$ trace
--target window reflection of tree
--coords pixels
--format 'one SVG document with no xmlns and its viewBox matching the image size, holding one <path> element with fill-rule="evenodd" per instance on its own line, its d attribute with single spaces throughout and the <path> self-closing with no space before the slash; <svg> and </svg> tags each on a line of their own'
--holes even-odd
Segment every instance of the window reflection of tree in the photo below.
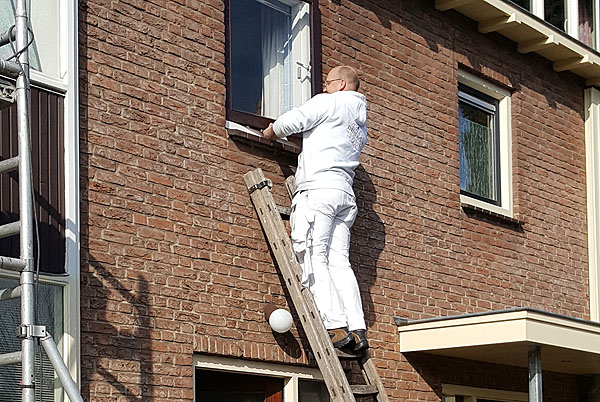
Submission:
<svg viewBox="0 0 600 402">
<path fill-rule="evenodd" d="M 460 184 L 462 189 L 472 194 L 491 199 L 495 199 L 494 182 L 493 178 L 494 172 L 493 149 L 493 133 L 492 129 L 493 117 L 485 112 L 465 104 L 461 104 L 459 111 L 459 138 L 460 168 Z"/>
</svg>

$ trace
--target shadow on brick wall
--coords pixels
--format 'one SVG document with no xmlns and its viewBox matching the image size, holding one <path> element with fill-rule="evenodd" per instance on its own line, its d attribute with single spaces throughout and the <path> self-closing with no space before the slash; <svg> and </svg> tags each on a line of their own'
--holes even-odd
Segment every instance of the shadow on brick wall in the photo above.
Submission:
<svg viewBox="0 0 600 402">
<path fill-rule="evenodd" d="M 117 391 L 119 395 L 130 401 L 148 400 L 157 396 L 154 390 L 154 355 L 151 328 L 153 324 L 148 309 L 150 295 L 149 282 L 140 275 L 137 279 L 123 276 L 118 277 L 112 273 L 101 263 L 90 256 L 89 267 L 92 272 L 87 284 L 95 296 L 90 298 L 90 310 L 95 312 L 95 317 L 90 319 L 86 339 L 93 339 L 93 345 L 89 345 L 90 351 L 82 362 L 87 375 L 98 383 L 105 384 Z M 106 392 L 89 392 L 99 398 Z M 126 271 L 115 266 L 113 270 Z"/>
<path fill-rule="evenodd" d="M 357 199 L 358 215 L 352 230 L 352 237 L 350 255 L 350 259 L 360 287 L 367 328 L 376 321 L 375 312 L 371 291 L 377 279 L 377 266 L 379 257 L 385 246 L 386 236 L 385 225 L 373 208 L 377 198 L 376 190 L 369 174 L 361 164 L 356 170 L 354 190 Z"/>
</svg>

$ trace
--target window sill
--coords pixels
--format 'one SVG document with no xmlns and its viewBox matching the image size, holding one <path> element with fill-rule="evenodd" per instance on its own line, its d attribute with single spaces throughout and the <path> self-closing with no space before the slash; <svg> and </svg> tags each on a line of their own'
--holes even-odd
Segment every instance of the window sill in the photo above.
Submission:
<svg viewBox="0 0 600 402">
<path fill-rule="evenodd" d="M 240 140 L 264 145 L 276 149 L 297 154 L 301 152 L 302 148 L 298 145 L 286 139 L 281 139 L 274 141 L 266 139 L 259 134 L 259 132 L 236 124 L 232 125 L 229 124 L 226 126 L 227 136 L 235 140 Z"/>
<path fill-rule="evenodd" d="M 502 214 L 477 206 L 465 203 L 461 203 L 461 207 L 466 214 L 471 217 L 492 221 L 510 226 L 515 228 L 522 229 L 524 222 L 512 217 Z"/>
</svg>

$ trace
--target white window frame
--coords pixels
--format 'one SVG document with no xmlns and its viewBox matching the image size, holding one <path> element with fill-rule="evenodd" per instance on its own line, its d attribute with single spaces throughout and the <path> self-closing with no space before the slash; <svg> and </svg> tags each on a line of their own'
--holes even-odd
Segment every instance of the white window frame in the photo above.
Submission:
<svg viewBox="0 0 600 402">
<path fill-rule="evenodd" d="M 196 369 L 209 370 L 242 374 L 257 375 L 280 378 L 284 379 L 283 394 L 283 400 L 286 402 L 301 402 L 298 397 L 299 385 L 299 380 L 319 381 L 323 383 L 323 377 L 318 369 L 254 361 L 216 356 L 198 355 L 194 355 L 194 384 L 195 382 Z M 194 400 L 196 400 L 195 389 L 194 390 Z"/>
<path fill-rule="evenodd" d="M 590 320 L 598 322 L 600 318 L 600 91 L 594 88 L 589 88 L 584 91 L 585 114 L 586 175 L 587 199 L 588 241 L 588 248 L 590 299 Z"/>
<path fill-rule="evenodd" d="M 36 38 L 40 61 L 43 65 L 42 55 L 46 52 L 57 60 L 53 67 L 44 72 L 30 69 L 30 82 L 64 95 L 64 127 L 65 215 L 65 263 L 66 275 L 57 276 L 40 273 L 40 282 L 63 286 L 63 331 L 62 341 L 57 345 L 71 376 L 77 384 L 81 385 L 80 318 L 80 238 L 79 145 L 79 101 L 78 92 L 79 88 L 78 63 L 78 20 L 77 3 L 69 0 L 53 0 L 49 7 L 58 8 L 49 12 L 58 18 L 53 24 L 48 24 L 48 4 L 38 10 L 35 1 L 31 2 L 31 7 L 35 9 L 30 13 L 31 23 L 35 33 L 35 26 L 44 28 L 49 25 L 57 27 L 53 39 L 38 31 Z M 0 276 L 18 279 L 18 273 L 0 269 Z M 68 396 L 63 391 L 62 399 L 58 397 L 56 401 L 67 400 Z M 50 49 L 40 49 L 41 45 Z M 50 40 L 56 40 L 54 44 Z"/>
<path fill-rule="evenodd" d="M 456 402 L 456 396 L 464 396 L 464 402 L 477 402 L 478 398 L 495 400 L 505 402 L 525 402 L 529 401 L 528 393 L 509 391 L 464 386 L 449 384 L 442 384 L 442 393 L 444 398 L 444 402 Z"/>
<path fill-rule="evenodd" d="M 499 205 L 495 205 L 469 196 L 464 194 L 460 194 L 460 203 L 492 212 L 506 217 L 513 218 L 513 196 L 512 173 L 512 141 L 511 118 L 511 101 L 510 92 L 463 70 L 458 70 L 458 82 L 466 86 L 491 97 L 498 101 L 499 156 L 500 172 L 500 176 L 499 180 L 500 186 L 500 196 Z"/>
</svg>

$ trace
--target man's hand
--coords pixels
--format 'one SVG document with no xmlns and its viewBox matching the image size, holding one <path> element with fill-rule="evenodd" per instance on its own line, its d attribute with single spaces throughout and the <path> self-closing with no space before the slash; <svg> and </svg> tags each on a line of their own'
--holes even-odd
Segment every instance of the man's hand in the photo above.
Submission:
<svg viewBox="0 0 600 402">
<path fill-rule="evenodd" d="M 274 141 L 278 139 L 273 130 L 273 125 L 271 122 L 268 127 L 263 130 L 263 137 L 270 140 Z"/>
</svg>

